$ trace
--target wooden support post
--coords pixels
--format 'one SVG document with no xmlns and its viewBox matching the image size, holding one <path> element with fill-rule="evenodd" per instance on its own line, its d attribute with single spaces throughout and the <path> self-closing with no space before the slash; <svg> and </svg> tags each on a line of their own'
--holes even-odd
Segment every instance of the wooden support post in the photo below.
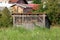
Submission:
<svg viewBox="0 0 60 40">
<path fill-rule="evenodd" d="M 13 26 L 17 26 L 15 24 L 15 16 L 13 14 Z"/>
<path fill-rule="evenodd" d="M 43 27 L 45 27 L 45 16 L 47 15 L 43 14 Z"/>
</svg>

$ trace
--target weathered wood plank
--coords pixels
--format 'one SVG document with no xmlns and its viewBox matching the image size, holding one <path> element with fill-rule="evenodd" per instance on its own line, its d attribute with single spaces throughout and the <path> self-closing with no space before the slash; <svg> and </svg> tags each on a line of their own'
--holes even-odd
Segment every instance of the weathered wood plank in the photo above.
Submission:
<svg viewBox="0 0 60 40">
<path fill-rule="evenodd" d="M 14 26 L 18 25 L 22 25 L 26 27 L 24 28 L 34 28 L 34 24 L 38 25 L 39 26 L 45 27 L 45 17 L 46 15 L 45 14 L 41 15 L 40 14 L 38 15 L 31 15 L 33 14 L 29 15 L 23 15 L 25 14 L 21 15 L 13 15 L 13 24 Z M 16 24 L 16 19 L 15 21 L 16 18 L 14 17 L 19 17 L 18 20 L 22 21 L 20 22 L 17 21 L 18 23 L 22 23 L 20 24 Z M 20 18 L 21 16 L 21 20 Z M 39 21 L 38 22 L 38 20 L 39 20 Z"/>
</svg>

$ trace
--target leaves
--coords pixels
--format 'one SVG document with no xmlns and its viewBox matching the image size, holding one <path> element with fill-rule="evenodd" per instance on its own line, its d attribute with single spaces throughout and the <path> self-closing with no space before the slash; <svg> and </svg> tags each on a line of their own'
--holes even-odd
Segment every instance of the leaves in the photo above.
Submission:
<svg viewBox="0 0 60 40">
<path fill-rule="evenodd" d="M 59 11 L 60 9 L 58 2 L 58 0 L 48 0 L 47 5 L 46 3 L 47 7 L 47 10 L 46 11 L 49 16 L 49 17 L 52 22 L 52 23 L 56 24 L 60 23 L 56 20 L 60 20 L 60 18 L 58 16 L 60 13 Z"/>
<path fill-rule="evenodd" d="M 11 15 L 9 10 L 7 9 L 9 8 L 4 8 L 1 12 L 0 14 L 2 15 L 0 19 L 0 26 L 2 26 L 7 27 L 10 23 L 12 19 L 11 20 Z"/>
<path fill-rule="evenodd" d="M 42 1 L 41 3 L 36 0 L 32 0 L 35 1 L 33 2 L 37 4 L 37 1 L 40 5 L 39 9 L 34 11 L 36 13 L 41 13 L 42 11 L 42 13 L 46 12 L 48 15 L 51 22 L 55 24 L 60 24 L 60 0 L 43 0 L 47 3 L 45 3 L 46 7 L 44 9 L 43 6 L 44 6 Z M 42 0 L 40 0 L 40 1 L 41 1 Z"/>
<path fill-rule="evenodd" d="M 33 3 L 38 4 L 42 3 L 41 2 L 41 0 L 33 0 Z"/>
</svg>

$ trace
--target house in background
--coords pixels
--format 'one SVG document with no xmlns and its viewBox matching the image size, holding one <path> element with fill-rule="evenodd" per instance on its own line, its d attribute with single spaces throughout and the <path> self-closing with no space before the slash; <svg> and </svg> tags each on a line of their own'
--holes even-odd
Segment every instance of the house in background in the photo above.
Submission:
<svg viewBox="0 0 60 40">
<path fill-rule="evenodd" d="M 38 10 L 40 6 L 40 4 L 28 4 L 28 6 L 29 6 L 34 10 Z"/>
<path fill-rule="evenodd" d="M 42 14 L 42 15 L 41 14 L 32 14 L 32 10 L 38 10 L 39 7 L 39 4 L 31 4 L 32 2 L 31 0 L 0 0 L 0 3 L 2 3 L 4 7 L 11 6 L 10 8 L 11 8 L 11 11 L 12 11 L 12 16 L 13 16 L 13 24 L 14 26 L 20 26 L 20 25 L 23 25 L 25 28 L 31 28 L 31 29 L 34 28 L 34 25 L 37 25 L 42 27 L 45 27 L 46 26 L 46 23 L 45 23 L 46 19 L 45 18 L 46 18 L 46 15 L 45 14 Z M 10 4 L 12 4 L 10 5 Z M 11 5 L 12 5 L 12 6 Z"/>
<path fill-rule="evenodd" d="M 44 20 L 43 20 L 43 17 L 46 17 L 42 15 L 42 19 L 40 20 L 40 16 L 39 16 L 40 14 L 34 14 L 32 13 L 32 10 L 37 10 L 39 8 L 39 4 L 28 4 L 26 3 L 27 1 L 26 2 L 24 0 L 20 0 L 20 2 L 18 2 L 18 0 L 14 2 L 10 2 L 10 3 L 15 3 L 14 5 L 11 6 L 11 10 L 12 10 L 12 16 L 13 16 L 13 25 L 18 27 L 18 26 L 21 26 L 21 25 L 24 26 L 25 28 L 28 28 L 28 29 L 33 29 L 35 24 L 39 26 L 44 26 L 44 22 L 43 22 Z M 41 20 L 42 22 L 40 22 Z M 34 24 L 34 23 L 36 23 Z M 39 21 L 38 20 L 39 20 Z"/>
<path fill-rule="evenodd" d="M 26 0 L 9 0 L 9 3 L 13 3 L 24 4 L 28 4 Z"/>
<path fill-rule="evenodd" d="M 11 6 L 11 9 L 12 13 L 16 13 L 23 14 L 21 13 L 26 14 L 32 13 L 32 8 L 26 4 L 15 4 Z"/>
<path fill-rule="evenodd" d="M 32 10 L 37 10 L 39 5 L 40 4 L 15 4 L 11 6 L 12 13 L 13 19 L 13 25 L 19 27 L 20 26 L 24 27 L 28 29 L 34 29 L 35 24 L 36 25 L 40 26 L 45 27 L 45 15 L 44 14 L 42 15 L 38 14 L 34 14 L 33 15 Z"/>
<path fill-rule="evenodd" d="M 39 4 L 15 4 L 11 6 L 11 11 L 14 13 L 29 13 L 27 14 L 32 13 L 33 10 L 38 10 L 39 6 Z"/>
<path fill-rule="evenodd" d="M 9 0 L 9 3 L 20 3 L 18 4 L 22 3 L 26 4 L 30 4 L 34 1 L 30 0 Z"/>
</svg>

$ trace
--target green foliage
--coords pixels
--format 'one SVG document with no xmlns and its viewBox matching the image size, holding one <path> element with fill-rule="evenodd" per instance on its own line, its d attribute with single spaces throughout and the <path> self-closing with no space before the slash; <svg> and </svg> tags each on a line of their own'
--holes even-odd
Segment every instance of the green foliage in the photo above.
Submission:
<svg viewBox="0 0 60 40">
<path fill-rule="evenodd" d="M 43 6 L 42 8 L 43 5 L 41 1 L 43 0 L 33 0 L 33 3 L 36 4 L 40 4 L 39 7 L 39 9 L 37 10 L 33 10 L 33 13 L 38 13 L 43 12 Z"/>
<path fill-rule="evenodd" d="M 32 0 L 35 1 L 36 1 L 35 3 L 37 4 L 36 2 L 37 2 L 41 5 L 40 6 L 38 10 L 32 11 L 35 13 L 42 13 L 40 12 L 44 13 L 44 12 L 48 14 L 49 18 L 53 25 L 54 24 L 60 24 L 60 0 L 45 0 L 46 3 L 45 4 L 42 2 L 40 3 L 36 0 Z M 44 9 L 43 6 L 46 5 L 46 7 Z"/>
<path fill-rule="evenodd" d="M 47 7 L 47 10 L 46 11 L 49 17 L 53 24 L 59 24 L 60 22 L 60 16 L 59 18 L 60 12 L 59 13 L 60 8 L 59 4 L 60 5 L 58 2 L 60 1 L 56 0 L 48 0 L 47 5 L 46 3 Z"/>
<path fill-rule="evenodd" d="M 37 28 L 34 30 L 28 30 L 21 28 L 17 27 L 19 28 L 1 28 L 0 31 L 0 40 L 60 40 L 60 28 L 58 27 L 51 28 L 49 31 L 49 29 Z"/>
<path fill-rule="evenodd" d="M 32 11 L 35 13 L 42 13 L 47 9 L 45 8 L 47 7 L 43 8 L 43 4 L 42 0 L 38 0 L 37 2 L 37 0 L 33 0 L 33 3 L 37 4 L 41 4 L 39 5 L 39 9 L 37 10 Z M 45 1 L 46 0 L 44 0 L 44 1 Z"/>
<path fill-rule="evenodd" d="M 42 3 L 41 2 L 41 0 L 33 0 L 33 3 L 38 4 Z"/>
<path fill-rule="evenodd" d="M 5 8 L 0 12 L 1 16 L 0 21 L 0 26 L 6 27 L 11 23 L 12 19 L 10 12 L 8 9 L 9 8 Z"/>
</svg>

